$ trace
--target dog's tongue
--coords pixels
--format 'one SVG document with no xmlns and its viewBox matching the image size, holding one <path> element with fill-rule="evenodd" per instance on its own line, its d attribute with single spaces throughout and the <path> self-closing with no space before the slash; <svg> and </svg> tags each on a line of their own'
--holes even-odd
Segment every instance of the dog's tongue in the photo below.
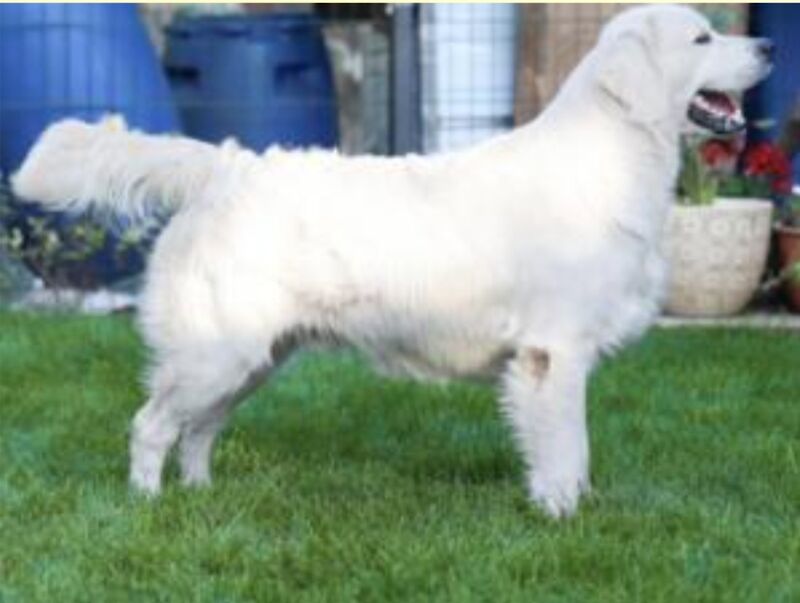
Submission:
<svg viewBox="0 0 800 603">
<path fill-rule="evenodd" d="M 731 96 L 722 92 L 706 90 L 701 90 L 693 98 L 690 104 L 688 114 L 690 119 L 696 124 L 718 135 L 734 133 L 743 130 L 746 126 L 746 122 L 739 106 Z"/>
<path fill-rule="evenodd" d="M 701 97 L 705 100 L 705 102 L 719 110 L 729 113 L 734 113 L 738 107 L 731 97 L 726 94 L 721 92 L 704 90 L 699 93 Z"/>
</svg>

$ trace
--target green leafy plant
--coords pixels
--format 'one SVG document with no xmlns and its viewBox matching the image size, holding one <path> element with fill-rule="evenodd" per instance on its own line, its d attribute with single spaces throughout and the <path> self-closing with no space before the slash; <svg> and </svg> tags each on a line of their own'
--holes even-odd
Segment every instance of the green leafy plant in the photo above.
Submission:
<svg viewBox="0 0 800 603">
<path fill-rule="evenodd" d="M 787 267 L 784 271 L 784 278 L 788 281 L 795 283 L 800 283 L 800 261 L 799 261 Z"/>
<path fill-rule="evenodd" d="M 90 217 L 68 218 L 62 215 L 40 212 L 28 206 L 24 208 L 16 202 L 7 186 L 0 186 L 0 249 L 7 256 L 22 263 L 41 278 L 46 286 L 54 288 L 69 287 L 83 289 L 93 289 L 99 286 L 101 278 L 92 260 L 100 253 L 106 253 L 109 261 L 122 268 L 135 255 L 144 253 L 160 223 L 154 220 L 145 224 L 120 228 L 118 236 L 112 237 L 104 226 Z"/>
<path fill-rule="evenodd" d="M 783 206 L 780 215 L 781 222 L 787 226 L 796 227 L 800 227 L 800 195 L 793 194 L 786 202 Z"/>
<path fill-rule="evenodd" d="M 682 151 L 682 167 L 679 178 L 678 187 L 678 199 L 680 204 L 687 205 L 710 205 L 717 196 L 718 186 L 718 179 L 703 159 L 699 151 L 699 147 L 688 140 L 684 140 Z"/>
</svg>

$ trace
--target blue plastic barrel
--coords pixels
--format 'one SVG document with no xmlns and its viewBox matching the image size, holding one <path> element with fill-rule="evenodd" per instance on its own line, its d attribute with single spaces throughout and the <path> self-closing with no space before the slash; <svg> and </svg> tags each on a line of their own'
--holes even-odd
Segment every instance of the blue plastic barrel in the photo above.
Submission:
<svg viewBox="0 0 800 603">
<path fill-rule="evenodd" d="M 132 126 L 151 133 L 177 130 L 177 116 L 167 81 L 135 6 L 131 4 L 0 4 L 0 167 L 5 177 L 17 169 L 39 134 L 52 122 L 69 116 L 95 120 L 109 112 L 122 113 Z M 69 263 L 61 267 L 74 287 L 92 287 L 141 271 L 144 261 L 137 249 L 120 251 L 117 237 L 110 236 L 101 250 L 82 260 Z M 52 215 L 43 213 L 34 206 L 18 206 L 8 225 L 26 229 L 30 217 L 46 220 L 62 230 L 75 219 L 62 214 Z"/>
<path fill-rule="evenodd" d="M 134 4 L 1 4 L 0 9 L 0 167 L 6 175 L 18 167 L 36 137 L 49 123 L 67 116 L 95 119 L 108 112 L 122 113 L 130 124 L 146 131 L 161 132 L 177 129 L 176 113 L 167 82 Z"/>
<path fill-rule="evenodd" d="M 206 16 L 179 19 L 167 29 L 167 48 L 164 61 L 179 109 L 185 134 L 215 143 L 233 135 L 243 145 L 259 151 L 275 143 L 291 146 L 334 146 L 337 141 L 337 118 L 333 78 L 319 20 L 309 14 L 272 14 L 266 15 Z"/>
<path fill-rule="evenodd" d="M 768 37 L 776 44 L 775 67 L 771 75 L 756 88 L 748 94 L 748 116 L 751 123 L 766 120 L 775 120 L 775 126 L 764 131 L 753 131 L 754 138 L 767 138 L 774 139 L 780 131 L 790 110 L 795 103 L 800 101 L 800 4 L 778 4 L 767 3 L 751 5 L 750 29 L 753 35 Z M 795 158 L 794 165 L 795 182 L 800 182 L 800 158 Z"/>
</svg>

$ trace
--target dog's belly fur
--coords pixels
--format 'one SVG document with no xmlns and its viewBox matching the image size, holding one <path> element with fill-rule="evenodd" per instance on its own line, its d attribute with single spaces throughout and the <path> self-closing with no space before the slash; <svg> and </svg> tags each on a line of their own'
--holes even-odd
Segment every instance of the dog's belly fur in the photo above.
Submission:
<svg viewBox="0 0 800 603">
<path fill-rule="evenodd" d="M 372 343 L 359 342 L 355 345 L 368 355 L 379 372 L 387 375 L 409 377 L 419 380 L 440 381 L 458 378 L 481 380 L 493 380 L 499 375 L 507 360 L 513 353 L 510 347 L 503 347 L 497 342 L 462 341 L 457 339 L 429 338 L 422 341 L 410 339 L 396 339 Z"/>
</svg>

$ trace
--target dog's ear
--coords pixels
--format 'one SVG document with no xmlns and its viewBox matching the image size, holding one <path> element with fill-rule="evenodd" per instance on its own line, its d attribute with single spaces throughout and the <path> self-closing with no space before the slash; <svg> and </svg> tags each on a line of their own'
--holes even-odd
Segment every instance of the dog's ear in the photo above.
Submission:
<svg viewBox="0 0 800 603">
<path fill-rule="evenodd" d="M 645 123 L 653 123 L 667 116 L 669 111 L 669 95 L 662 71 L 654 59 L 648 41 L 640 32 L 628 31 L 619 34 L 615 39 L 609 41 L 600 62 L 598 73 L 598 83 L 602 91 L 611 97 L 625 112 L 633 120 Z"/>
</svg>

